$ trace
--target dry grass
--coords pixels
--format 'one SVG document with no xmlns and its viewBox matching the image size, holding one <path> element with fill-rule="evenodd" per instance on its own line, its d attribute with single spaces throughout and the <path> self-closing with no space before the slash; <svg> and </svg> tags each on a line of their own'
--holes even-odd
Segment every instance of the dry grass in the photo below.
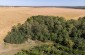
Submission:
<svg viewBox="0 0 85 55">
<path fill-rule="evenodd" d="M 0 49 L 0 55 L 13 55 L 17 53 L 18 52 L 23 49 L 28 50 L 34 47 L 35 46 L 39 45 L 39 43 L 36 43 L 36 42 L 29 39 L 28 42 L 26 42 L 22 44 L 6 44 L 8 43 L 2 44 L 2 45 Z"/>
<path fill-rule="evenodd" d="M 4 38 L 8 31 L 10 31 L 10 30 L 12 26 L 17 24 L 18 23 L 23 23 L 27 18 L 27 17 L 35 15 L 49 15 L 56 16 L 60 16 L 64 17 L 68 19 L 76 19 L 80 16 L 84 16 L 85 14 L 85 10 L 80 9 L 76 9 L 62 8 L 38 8 L 24 7 L 15 7 L 17 8 L 9 7 L 2 7 L 4 8 L 0 7 L 0 43 L 2 43 Z"/>
</svg>

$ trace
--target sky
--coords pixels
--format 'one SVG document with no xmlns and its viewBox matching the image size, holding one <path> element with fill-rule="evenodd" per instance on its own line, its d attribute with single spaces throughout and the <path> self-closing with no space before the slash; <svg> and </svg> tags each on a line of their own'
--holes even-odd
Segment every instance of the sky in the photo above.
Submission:
<svg viewBox="0 0 85 55">
<path fill-rule="evenodd" d="M 3 6 L 85 6 L 85 0 L 0 0 L 0 5 Z"/>
</svg>

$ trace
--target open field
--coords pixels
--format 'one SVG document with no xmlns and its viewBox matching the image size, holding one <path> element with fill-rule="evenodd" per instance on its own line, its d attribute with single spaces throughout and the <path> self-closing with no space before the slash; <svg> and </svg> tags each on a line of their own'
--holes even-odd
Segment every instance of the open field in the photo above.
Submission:
<svg viewBox="0 0 85 55">
<path fill-rule="evenodd" d="M 85 10 L 80 9 L 76 9 L 64 8 L 45 8 L 47 7 L 43 8 L 39 8 L 25 7 L 0 7 L 0 43 L 4 42 L 3 41 L 3 39 L 7 33 L 11 28 L 12 26 L 17 24 L 18 23 L 23 23 L 26 19 L 27 18 L 34 15 L 46 15 L 59 16 L 65 17 L 67 19 L 79 19 L 77 18 L 85 15 Z"/>
</svg>

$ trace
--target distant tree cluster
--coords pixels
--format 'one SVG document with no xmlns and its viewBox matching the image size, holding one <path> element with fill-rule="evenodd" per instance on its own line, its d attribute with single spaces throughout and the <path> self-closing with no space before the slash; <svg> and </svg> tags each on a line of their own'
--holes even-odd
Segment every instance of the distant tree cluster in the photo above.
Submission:
<svg viewBox="0 0 85 55">
<path fill-rule="evenodd" d="M 19 44 L 25 42 L 29 38 L 33 40 L 38 40 L 44 42 L 48 41 L 52 41 L 59 44 L 63 46 L 65 46 L 69 48 L 75 49 L 77 51 L 79 50 L 84 52 L 85 54 L 85 17 L 80 18 L 77 20 L 71 20 L 73 19 L 69 20 L 66 20 L 62 17 L 47 16 L 37 15 L 39 16 L 33 16 L 27 19 L 27 20 L 24 24 L 20 25 L 22 24 L 18 24 L 18 25 L 13 27 L 11 31 L 11 32 L 8 33 L 8 34 L 4 40 L 4 42 L 10 43 L 13 44 Z"/>
</svg>

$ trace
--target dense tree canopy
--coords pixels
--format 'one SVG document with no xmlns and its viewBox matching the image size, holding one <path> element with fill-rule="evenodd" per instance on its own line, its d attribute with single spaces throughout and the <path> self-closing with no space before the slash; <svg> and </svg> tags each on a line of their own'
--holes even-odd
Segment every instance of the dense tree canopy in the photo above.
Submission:
<svg viewBox="0 0 85 55">
<path fill-rule="evenodd" d="M 47 40 L 52 41 L 56 43 L 59 44 L 65 48 L 66 48 L 70 51 L 68 48 L 71 48 L 73 52 L 77 52 L 80 51 L 81 53 L 82 54 L 77 53 L 80 55 L 84 55 L 85 53 L 85 17 L 80 18 L 77 20 L 72 20 L 74 19 L 70 20 L 66 20 L 62 17 L 47 16 L 43 16 L 39 15 L 37 16 L 33 16 L 27 19 L 27 21 L 23 24 L 22 25 L 20 24 L 16 25 L 18 26 L 13 26 L 12 30 L 8 34 L 4 40 L 4 42 L 15 44 L 19 44 L 24 42 L 29 38 L 33 40 L 38 40 L 44 42 L 49 41 Z M 58 50 L 57 48 L 58 53 L 62 51 L 60 50 Z M 35 54 L 33 55 L 39 55 L 37 54 L 39 53 Z M 72 53 L 72 54 L 77 55 L 77 54 Z M 25 53 L 21 53 L 19 54 L 23 54 Z M 62 54 L 64 53 L 60 54 L 60 55 L 64 55 Z M 46 54 L 48 55 L 51 53 Z M 54 50 L 53 51 L 57 50 L 56 49 Z M 40 50 L 35 50 L 38 51 Z M 66 52 L 65 54 L 67 54 Z M 68 54 L 70 54 L 69 52 Z M 42 53 L 42 50 L 41 51 Z"/>
</svg>

